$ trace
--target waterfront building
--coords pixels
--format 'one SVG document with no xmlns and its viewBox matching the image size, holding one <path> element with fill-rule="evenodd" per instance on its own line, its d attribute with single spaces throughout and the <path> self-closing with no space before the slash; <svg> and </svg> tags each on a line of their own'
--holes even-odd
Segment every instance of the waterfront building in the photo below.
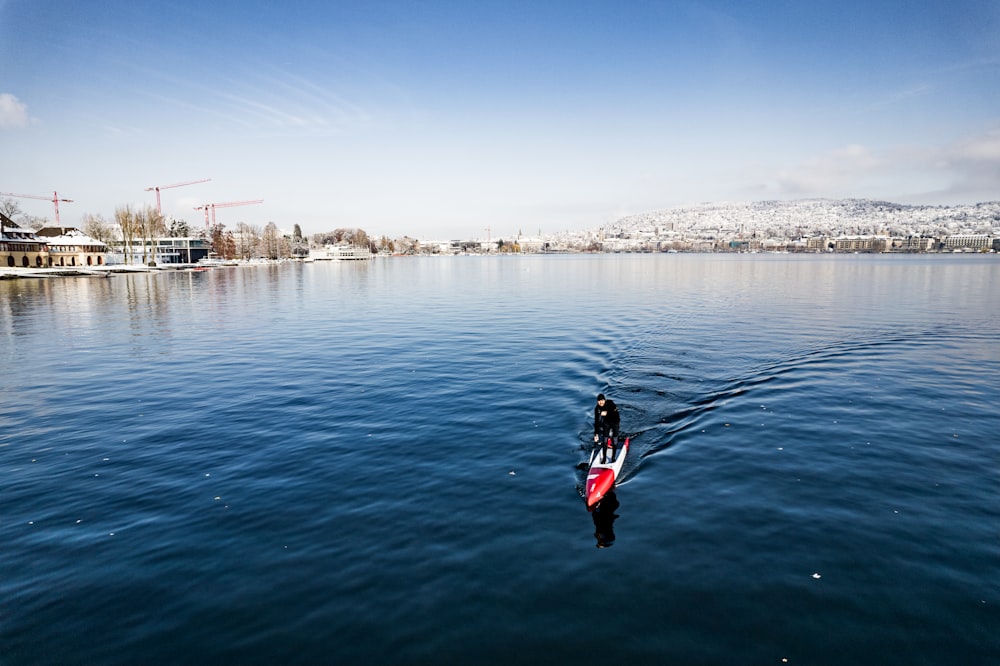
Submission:
<svg viewBox="0 0 1000 666">
<path fill-rule="evenodd" d="M 26 268 L 40 268 L 48 265 L 48 247 L 46 243 L 38 239 L 34 231 L 23 229 L 6 215 L 0 212 L 0 266 L 11 268 L 17 267 Z"/>
<path fill-rule="evenodd" d="M 208 258 L 212 250 L 212 245 L 209 239 L 197 237 L 160 237 L 149 240 L 135 239 L 129 248 L 127 254 L 124 242 L 120 240 L 114 241 L 107 260 L 109 264 L 127 264 L 141 265 L 144 261 L 159 264 L 193 264 Z"/>
<path fill-rule="evenodd" d="M 886 238 L 875 236 L 847 236 L 833 239 L 834 245 L 835 252 L 883 252 L 886 248 Z"/>
<path fill-rule="evenodd" d="M 943 240 L 943 248 L 947 251 L 961 250 L 966 249 L 976 251 L 980 251 L 987 250 L 992 248 L 992 237 L 985 234 L 958 234 L 946 236 Z"/>
<path fill-rule="evenodd" d="M 896 237 L 892 238 L 887 251 L 894 252 L 926 252 L 932 249 L 934 242 L 933 238 L 917 236 L 909 236 L 905 237 Z"/>
<path fill-rule="evenodd" d="M 79 266 L 100 266 L 106 263 L 107 246 L 102 242 L 87 235 L 78 229 L 71 227 L 46 227 L 36 232 L 36 236 L 46 243 L 48 254 L 46 265 L 50 267 Z"/>
<path fill-rule="evenodd" d="M 519 236 L 517 242 L 522 253 L 538 253 L 542 251 L 544 247 L 544 242 L 541 238 L 527 237 L 523 237 Z"/>
</svg>

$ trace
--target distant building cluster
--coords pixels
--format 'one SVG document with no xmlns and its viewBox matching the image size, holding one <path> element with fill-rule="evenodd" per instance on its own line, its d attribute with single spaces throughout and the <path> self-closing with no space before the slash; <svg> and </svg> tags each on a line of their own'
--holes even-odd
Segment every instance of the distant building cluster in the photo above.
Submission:
<svg viewBox="0 0 1000 666">
<path fill-rule="evenodd" d="M 770 201 L 740 204 L 713 204 L 628 216 L 600 230 L 598 240 L 602 251 L 690 251 L 713 252 L 763 251 L 801 252 L 976 252 L 1000 250 L 1000 201 L 964 206 L 910 206 L 870 200 L 801 200 L 792 202 Z"/>
<path fill-rule="evenodd" d="M 869 200 L 801 200 L 787 202 L 773 201 L 733 204 L 707 204 L 627 216 L 601 228 L 583 231 L 569 231 L 529 238 L 519 235 L 509 240 L 429 242 L 421 243 L 420 252 L 441 254 L 523 252 L 793 252 L 814 253 L 827 252 L 860 253 L 988 252 L 1000 250 L 1000 201 L 964 206 L 912 206 Z"/>
</svg>

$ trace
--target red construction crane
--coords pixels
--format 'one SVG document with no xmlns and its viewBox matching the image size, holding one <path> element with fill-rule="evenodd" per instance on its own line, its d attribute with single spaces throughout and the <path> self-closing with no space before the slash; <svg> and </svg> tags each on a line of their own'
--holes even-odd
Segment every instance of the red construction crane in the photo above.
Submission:
<svg viewBox="0 0 1000 666">
<path fill-rule="evenodd" d="M 218 208 L 239 206 L 257 204 L 263 203 L 263 200 L 249 200 L 245 201 L 226 202 L 205 204 L 194 208 L 196 210 L 205 210 L 205 219 L 206 229 L 209 225 L 209 211 L 211 208 L 212 224 L 215 225 L 215 209 Z"/>
<path fill-rule="evenodd" d="M 59 205 L 58 207 L 59 202 L 74 202 L 71 199 L 59 198 L 57 192 L 54 192 L 52 198 L 45 196 L 25 194 L 4 193 L 0 193 L 0 196 L 7 196 L 25 198 L 30 198 L 50 201 L 54 204 L 55 212 L 55 220 L 56 226 L 60 226 Z"/>
<path fill-rule="evenodd" d="M 157 208 L 158 213 L 161 213 L 160 190 L 173 188 L 195 184 L 206 182 L 208 182 L 212 179 L 204 179 L 200 180 L 190 181 L 163 186 L 156 186 L 145 188 L 145 191 L 155 191 Z"/>
</svg>

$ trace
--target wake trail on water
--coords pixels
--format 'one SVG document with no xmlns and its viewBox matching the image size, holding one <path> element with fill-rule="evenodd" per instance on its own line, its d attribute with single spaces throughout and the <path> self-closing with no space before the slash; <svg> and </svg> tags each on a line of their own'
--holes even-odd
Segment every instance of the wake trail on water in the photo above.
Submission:
<svg viewBox="0 0 1000 666">
<path fill-rule="evenodd" d="M 626 478 L 634 473 L 642 459 L 665 452 L 686 434 L 702 429 L 713 413 L 738 401 L 765 402 L 778 391 L 813 383 L 829 383 L 831 376 L 868 364 L 884 355 L 897 353 L 907 348 L 939 347 L 949 339 L 966 339 L 982 335 L 940 326 L 935 328 L 867 332 L 854 337 L 823 343 L 789 352 L 782 356 L 747 365 L 743 371 L 731 376 L 711 377 L 719 370 L 717 362 L 707 365 L 685 360 L 672 350 L 632 346 L 624 363 L 616 364 L 620 382 L 607 388 L 610 393 L 620 396 L 619 406 L 623 412 L 623 423 L 650 424 L 622 434 L 632 439 Z M 707 359 L 718 360 L 715 356 L 708 355 Z M 730 365 L 730 359 L 722 359 Z"/>
</svg>

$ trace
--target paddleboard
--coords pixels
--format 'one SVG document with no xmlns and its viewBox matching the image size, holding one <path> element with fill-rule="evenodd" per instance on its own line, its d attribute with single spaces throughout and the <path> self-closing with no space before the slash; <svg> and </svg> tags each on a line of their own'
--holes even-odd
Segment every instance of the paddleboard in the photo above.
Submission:
<svg viewBox="0 0 1000 666">
<path fill-rule="evenodd" d="M 627 437 L 624 442 L 617 447 L 617 453 L 613 462 L 609 459 L 606 463 L 601 463 L 601 447 L 595 447 L 590 459 L 585 490 L 585 496 L 588 508 L 590 509 L 603 499 L 614 486 L 619 479 L 621 470 L 629 448 L 629 440 Z M 609 449 L 608 456 L 612 455 Z"/>
</svg>

